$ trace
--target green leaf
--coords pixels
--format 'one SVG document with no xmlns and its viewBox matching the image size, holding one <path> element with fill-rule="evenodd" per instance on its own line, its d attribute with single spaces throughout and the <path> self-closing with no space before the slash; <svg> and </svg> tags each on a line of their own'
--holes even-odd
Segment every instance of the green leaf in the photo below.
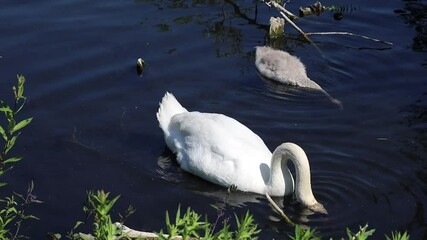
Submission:
<svg viewBox="0 0 427 240">
<path fill-rule="evenodd" d="M 9 106 L 3 107 L 5 106 L 1 107 L 0 106 L 0 111 L 3 112 L 12 112 L 12 111 Z"/>
<path fill-rule="evenodd" d="M 73 228 L 73 229 L 77 229 L 81 224 L 83 224 L 85 223 L 81 221 L 77 221 Z"/>
<path fill-rule="evenodd" d="M 17 136 L 13 136 L 7 143 L 6 145 L 5 154 L 7 154 L 11 149 L 14 145 L 18 136 L 17 134 Z"/>
<path fill-rule="evenodd" d="M 8 184 L 4 182 L 0 182 L 0 187 L 7 185 Z"/>
<path fill-rule="evenodd" d="M 6 112 L 8 124 L 8 130 L 9 134 L 12 134 L 13 132 L 14 127 L 16 126 L 16 122 L 14 118 L 14 116 L 12 112 L 8 112 L 7 114 Z"/>
<path fill-rule="evenodd" d="M 5 141 L 9 140 L 8 139 L 8 138 L 4 129 L 1 125 L 0 127 L 0 133 Z"/>
<path fill-rule="evenodd" d="M 4 161 L 4 164 L 8 163 L 12 163 L 20 161 L 22 158 L 23 157 L 12 157 L 14 158 L 10 158 Z"/>
<path fill-rule="evenodd" d="M 57 233 L 50 233 L 50 232 L 46 235 L 48 235 L 48 237 L 51 237 L 49 238 L 53 240 L 57 240 L 61 239 L 62 235 L 61 237 L 61 234 Z"/>
<path fill-rule="evenodd" d="M 15 132 L 23 128 L 29 124 L 29 122 L 30 124 L 33 118 L 29 118 L 21 121 L 17 124 L 16 124 L 12 130 L 12 132 Z"/>
<path fill-rule="evenodd" d="M 12 110 L 4 101 L 0 100 L 0 106 L 1 104 L 0 109 L 0 111 L 3 112 L 7 113 L 8 112 L 13 112 Z"/>
<path fill-rule="evenodd" d="M 34 119 L 32 118 L 28 118 L 26 119 L 25 119 L 21 121 L 13 127 L 12 132 L 12 133 L 17 131 L 23 128 L 29 124 L 30 124 L 30 122 Z"/>
<path fill-rule="evenodd" d="M 83 233 L 78 233 L 78 237 L 83 240 L 92 240 L 93 239 L 91 235 L 81 234 Z"/>
<path fill-rule="evenodd" d="M 20 99 L 23 95 L 24 89 L 25 77 L 21 75 L 22 76 L 18 76 L 18 96 Z"/>
</svg>

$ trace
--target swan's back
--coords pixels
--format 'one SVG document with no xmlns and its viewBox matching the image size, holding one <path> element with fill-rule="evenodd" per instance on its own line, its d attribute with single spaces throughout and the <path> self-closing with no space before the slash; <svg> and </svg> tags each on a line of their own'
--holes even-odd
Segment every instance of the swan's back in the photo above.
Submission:
<svg viewBox="0 0 427 240">
<path fill-rule="evenodd" d="M 166 141 L 170 149 L 176 153 L 178 162 L 183 169 L 190 172 L 211 182 L 227 187 L 233 184 L 243 191 L 259 192 L 263 193 L 266 181 L 269 176 L 269 169 L 271 153 L 262 140 L 249 129 L 237 121 L 222 114 L 190 112 L 175 115 L 170 122 L 169 129 L 170 134 Z M 261 165 L 268 167 L 264 171 L 264 179 L 261 173 Z"/>
<path fill-rule="evenodd" d="M 232 184 L 238 186 L 239 190 L 253 192 L 264 193 L 265 185 L 269 177 L 269 169 L 271 157 L 271 153 L 260 137 L 254 133 L 248 128 L 236 120 L 221 114 L 193 112 L 186 111 L 176 100 L 171 94 L 166 94 L 161 103 L 157 114 L 160 126 L 165 134 L 165 140 L 168 147 L 176 154 L 178 162 L 183 169 L 216 184 L 228 187 Z M 171 118 L 166 120 L 166 116 Z"/>
</svg>

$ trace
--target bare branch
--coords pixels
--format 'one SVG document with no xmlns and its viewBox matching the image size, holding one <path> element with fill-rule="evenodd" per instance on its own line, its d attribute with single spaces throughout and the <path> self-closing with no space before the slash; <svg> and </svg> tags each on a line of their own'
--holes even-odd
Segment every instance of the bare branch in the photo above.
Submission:
<svg viewBox="0 0 427 240">
<path fill-rule="evenodd" d="M 356 34 L 349 32 L 314 32 L 310 33 L 306 33 L 306 35 L 347 35 L 360 37 L 365 39 L 390 45 L 393 45 L 393 43 L 386 41 L 378 39 L 373 38 L 366 36 L 358 34 Z"/>
</svg>

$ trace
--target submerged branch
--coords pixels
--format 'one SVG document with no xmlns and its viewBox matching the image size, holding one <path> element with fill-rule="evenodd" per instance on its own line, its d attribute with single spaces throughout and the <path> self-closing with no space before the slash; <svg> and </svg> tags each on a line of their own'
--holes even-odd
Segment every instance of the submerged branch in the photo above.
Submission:
<svg viewBox="0 0 427 240">
<path fill-rule="evenodd" d="M 267 199 L 273 208 L 286 222 L 292 226 L 295 226 L 295 223 L 290 220 L 290 218 L 285 215 L 285 214 L 280 208 L 272 199 L 266 191 L 265 195 Z"/>
<path fill-rule="evenodd" d="M 304 38 L 306 40 L 312 44 L 317 48 L 318 48 L 314 42 L 307 36 L 312 35 L 347 35 L 359 37 L 377 42 L 382 43 L 389 45 L 393 45 L 393 43 L 386 41 L 362 35 L 349 32 L 318 32 L 306 33 L 300 28 L 291 20 L 299 18 L 287 10 L 282 6 L 274 1 L 263 1 L 267 6 L 272 7 L 272 6 L 276 8 L 284 19 L 301 34 Z M 318 8 L 312 9 L 312 13 L 317 13 L 321 12 L 325 10 L 325 9 L 324 5 L 323 7 L 320 2 L 315 3 L 317 4 L 313 4 Z"/>
<path fill-rule="evenodd" d="M 389 45 L 393 45 L 393 43 L 386 41 L 378 39 L 377 39 L 370 37 L 358 34 L 356 34 L 349 32 L 313 32 L 311 33 L 306 33 L 306 35 L 347 35 L 359 37 L 369 40 L 371 40 L 377 42 L 383 43 Z"/>
</svg>

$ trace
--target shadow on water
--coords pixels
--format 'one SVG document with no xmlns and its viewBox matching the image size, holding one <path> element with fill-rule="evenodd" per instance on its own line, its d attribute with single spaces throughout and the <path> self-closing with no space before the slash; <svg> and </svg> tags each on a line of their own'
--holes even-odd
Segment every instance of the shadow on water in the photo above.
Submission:
<svg viewBox="0 0 427 240">
<path fill-rule="evenodd" d="M 417 232 L 425 238 L 427 237 L 427 233 L 425 227 L 427 225 L 427 221 L 422 213 L 426 211 L 424 204 L 427 200 L 427 198 L 418 192 L 427 192 L 427 162 L 425 158 L 427 154 L 427 103 L 426 101 L 427 93 L 423 93 L 417 101 L 413 104 L 406 106 L 401 109 L 404 118 L 402 124 L 406 125 L 412 131 L 402 132 L 399 139 L 401 143 L 400 152 L 418 166 L 415 173 L 416 177 L 415 182 L 419 182 L 418 184 L 414 184 L 414 182 L 408 180 L 401 183 L 408 193 L 410 193 L 416 203 L 417 214 L 414 215 L 412 220 L 407 223 L 407 229 L 411 229 L 412 231 Z"/>
</svg>

